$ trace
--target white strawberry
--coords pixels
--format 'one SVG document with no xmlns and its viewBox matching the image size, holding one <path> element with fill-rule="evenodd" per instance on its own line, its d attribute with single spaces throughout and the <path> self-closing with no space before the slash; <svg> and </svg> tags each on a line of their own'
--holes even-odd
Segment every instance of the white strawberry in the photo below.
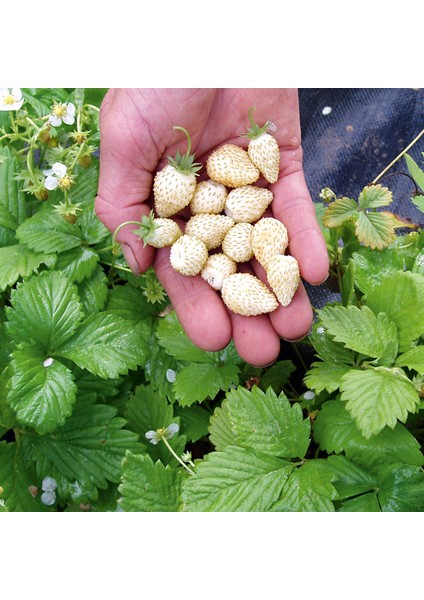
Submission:
<svg viewBox="0 0 424 600">
<path fill-rule="evenodd" d="M 209 256 L 201 272 L 201 276 L 216 290 L 221 290 L 224 279 L 230 275 L 235 273 L 237 269 L 237 263 L 223 253 L 216 253 Z"/>
<path fill-rule="evenodd" d="M 190 209 L 192 214 L 218 214 L 222 212 L 224 208 L 227 195 L 227 188 L 222 184 L 212 180 L 205 180 L 197 183 L 193 197 L 190 203 Z"/>
<path fill-rule="evenodd" d="M 197 214 L 190 218 L 186 225 L 185 232 L 186 234 L 196 236 L 204 242 L 208 250 L 216 248 L 221 245 L 223 238 L 230 228 L 234 225 L 234 221 L 228 216 L 220 214 Z"/>
<path fill-rule="evenodd" d="M 273 291 L 277 297 L 280 304 L 285 307 L 290 304 L 300 282 L 300 274 L 298 262 L 294 257 L 287 255 L 274 255 L 269 259 L 266 270 L 268 282 Z"/>
<path fill-rule="evenodd" d="M 273 312 L 278 306 L 278 301 L 265 284 L 256 277 L 248 273 L 236 273 L 225 278 L 222 285 L 222 298 L 227 307 L 234 313 L 246 316 L 250 316 Z"/>
<path fill-rule="evenodd" d="M 260 173 L 256 166 L 252 163 L 246 150 L 234 144 L 224 144 L 216 149 L 208 158 L 206 164 L 206 168 L 209 178 L 226 186 L 234 188 L 254 183 L 259 178 Z"/>
<path fill-rule="evenodd" d="M 252 112 L 255 108 L 249 109 L 249 118 L 251 125 L 246 134 L 242 134 L 242 137 L 247 137 L 250 139 L 247 151 L 252 162 L 269 183 L 276 183 L 279 173 L 280 153 L 278 143 L 274 137 L 267 132 L 271 124 L 268 120 L 261 128 L 253 121 Z"/>
<path fill-rule="evenodd" d="M 260 219 L 268 206 L 270 205 L 273 199 L 273 195 L 271 191 L 265 188 L 252 185 L 247 185 L 232 190 L 228 193 L 224 210 L 225 214 L 233 218 L 235 222 L 247 222 L 251 223 Z"/>
<path fill-rule="evenodd" d="M 252 247 L 255 257 L 262 265 L 265 268 L 270 257 L 276 254 L 284 254 L 288 244 L 288 234 L 287 229 L 282 222 L 272 217 L 261 218 L 261 219 L 254 224 L 252 234 Z"/>
<path fill-rule="evenodd" d="M 155 218 L 152 210 L 148 216 L 143 215 L 139 228 L 133 232 L 140 237 L 144 242 L 145 245 L 150 245 L 156 248 L 161 248 L 171 246 L 183 233 L 177 223 L 171 219 L 165 218 Z"/>
<path fill-rule="evenodd" d="M 237 262 L 248 262 L 253 256 L 253 251 L 252 247 L 251 236 L 253 229 L 253 224 L 241 222 L 234 225 L 227 233 L 222 242 L 222 251 L 230 258 Z"/>
<path fill-rule="evenodd" d="M 200 273 L 208 257 L 208 251 L 205 244 L 201 240 L 194 236 L 184 234 L 172 245 L 170 253 L 170 262 L 173 268 L 182 275 L 189 276 L 194 276 Z"/>
<path fill-rule="evenodd" d="M 186 153 L 181 155 L 178 150 L 174 158 L 168 157 L 169 164 L 156 174 L 153 185 L 154 203 L 156 212 L 159 217 L 170 217 L 184 208 L 188 206 L 195 192 L 197 171 L 202 167 L 199 163 L 194 163 L 194 154 L 190 154 L 191 148 L 191 142 L 189 134 L 184 128 L 175 125 L 174 129 L 182 130 L 187 136 L 188 144 Z"/>
</svg>

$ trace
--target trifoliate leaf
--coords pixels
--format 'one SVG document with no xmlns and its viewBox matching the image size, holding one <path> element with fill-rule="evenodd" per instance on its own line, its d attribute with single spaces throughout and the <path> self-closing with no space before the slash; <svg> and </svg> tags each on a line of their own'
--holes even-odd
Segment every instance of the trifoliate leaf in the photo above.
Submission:
<svg viewBox="0 0 424 600">
<path fill-rule="evenodd" d="M 94 210 L 94 201 L 91 201 L 83 205 L 83 210 L 78 217 L 78 225 L 87 244 L 92 245 L 99 243 L 111 235 L 109 231 L 98 218 Z M 78 176 L 78 181 L 81 179 Z"/>
<path fill-rule="evenodd" d="M 280 499 L 273 505 L 272 510 L 282 512 L 334 512 L 334 507 L 333 500 L 337 499 L 338 495 L 336 490 L 332 483 L 335 479 L 335 475 L 326 461 L 322 460 L 311 460 L 292 471 L 282 490 Z"/>
<path fill-rule="evenodd" d="M 336 477 L 333 484 L 336 489 L 341 500 L 354 496 L 366 493 L 375 490 L 377 486 L 377 479 L 375 475 L 362 469 L 344 456 L 329 456 L 327 460 L 328 464 L 332 469 Z"/>
<path fill-rule="evenodd" d="M 9 383 L 8 403 L 15 412 L 19 424 L 33 428 L 40 436 L 53 431 L 59 426 L 63 425 L 67 417 L 71 414 L 76 398 L 76 387 L 72 373 L 67 367 L 57 360 L 47 358 L 35 349 L 26 348 L 21 350 L 15 350 L 12 354 L 11 370 L 13 374 Z"/>
<path fill-rule="evenodd" d="M 382 364 L 392 364 L 397 354 L 398 339 L 396 325 L 390 321 L 386 314 L 381 313 L 376 316 L 367 306 L 358 307 L 354 306 L 343 307 L 339 306 L 327 306 L 319 312 L 320 322 L 327 332 L 334 337 L 335 342 L 340 342 L 350 349 L 370 357 L 376 358 Z"/>
<path fill-rule="evenodd" d="M 227 446 L 224 452 L 214 452 L 207 454 L 203 460 L 197 463 L 195 475 L 191 476 L 184 481 L 182 491 L 183 507 L 184 511 L 199 512 L 265 512 L 271 509 L 280 496 L 282 489 L 290 474 L 295 467 L 282 459 L 255 451 L 249 448 Z"/>
<path fill-rule="evenodd" d="M 196 402 L 201 402 L 207 398 L 214 399 L 219 391 L 227 391 L 230 387 L 238 384 L 238 380 L 239 368 L 234 364 L 230 362 L 219 365 L 203 363 L 191 364 L 183 368 L 177 372 L 175 382 L 173 387 L 176 398 L 181 406 L 190 406 Z"/>
<path fill-rule="evenodd" d="M 40 211 L 23 222 L 18 228 L 16 232 L 17 239 L 30 249 L 36 252 L 52 253 L 63 252 L 82 245 L 83 238 L 81 231 L 77 225 L 69 223 L 55 212 L 46 209 Z"/>
<path fill-rule="evenodd" d="M 123 497 L 119 500 L 119 504 L 126 512 L 178 512 L 180 507 L 181 472 L 164 465 L 158 460 L 155 464 L 149 456 L 135 455 L 128 452 L 122 464 L 122 483 L 118 488 Z"/>
<path fill-rule="evenodd" d="M 91 208 L 93 199 L 97 196 L 98 178 L 98 164 L 94 163 L 87 169 L 80 170 L 74 184 L 70 189 L 69 198 L 72 203 L 80 202 L 82 201 L 87 203 Z"/>
<path fill-rule="evenodd" d="M 323 217 L 323 222 L 324 226 L 332 228 L 339 227 L 346 221 L 358 215 L 358 206 L 355 200 L 345 197 L 333 201 L 328 207 Z"/>
<path fill-rule="evenodd" d="M 354 266 L 355 281 L 355 285 L 360 289 L 363 294 L 368 295 L 374 286 L 380 283 L 388 276 L 398 271 L 403 270 L 403 260 L 398 253 L 394 250 L 387 248 L 377 252 L 371 250 L 367 248 L 362 248 L 360 252 L 355 252 L 352 257 L 352 262 Z"/>
<path fill-rule="evenodd" d="M 291 374 L 297 369 L 291 360 L 282 360 L 275 363 L 275 364 L 265 370 L 260 380 L 260 388 L 265 391 L 269 387 L 271 386 L 277 394 L 281 391 L 284 386 L 289 382 Z"/>
<path fill-rule="evenodd" d="M 341 382 L 343 377 L 351 368 L 350 366 L 341 364 L 336 364 L 328 362 L 313 362 L 304 379 L 305 385 L 319 394 L 324 390 L 326 390 L 330 393 L 340 388 Z"/>
<path fill-rule="evenodd" d="M 98 264 L 92 275 L 86 279 L 83 280 L 78 286 L 79 297 L 86 316 L 100 311 L 104 309 L 106 303 L 108 292 L 108 283 L 107 278 L 102 268 Z"/>
<path fill-rule="evenodd" d="M 16 419 L 16 414 L 13 412 L 8 403 L 7 400 L 8 389 L 7 388 L 10 377 L 10 363 L 0 374 L 0 427 L 6 431 L 14 428 L 17 426 Z"/>
<path fill-rule="evenodd" d="M 11 298 L 12 307 L 7 309 L 7 319 L 6 330 L 9 336 L 13 337 L 14 341 L 35 344 L 47 353 L 51 353 L 71 336 L 79 324 L 81 317 L 81 307 L 75 286 L 64 276 L 58 272 L 44 272 L 39 275 L 28 280 L 18 285 L 17 289 L 12 291 Z"/>
<path fill-rule="evenodd" d="M 353 366 L 355 363 L 355 357 L 353 352 L 339 343 L 335 342 L 333 338 L 325 329 L 322 325 L 314 322 L 310 336 L 310 340 L 319 357 L 324 361 L 345 365 L 349 365 Z"/>
<path fill-rule="evenodd" d="M 314 425 L 314 438 L 319 444 L 321 449 L 329 454 L 334 452 L 338 454 L 344 452 L 346 457 L 365 469 L 373 471 L 377 466 L 401 462 L 411 465 L 424 465 L 424 457 L 420 450 L 420 445 L 406 427 L 399 423 L 392 429 L 386 427 L 376 435 L 368 439 L 363 436 L 356 426 L 355 422 L 343 403 L 338 400 L 332 400 L 324 403 L 316 418 Z"/>
<path fill-rule="evenodd" d="M 25 436 L 26 449 L 29 454 L 31 460 L 37 462 L 37 469 L 41 476 L 56 474 L 58 479 L 63 476 L 70 483 L 78 482 L 81 488 L 96 486 L 105 490 L 108 481 L 118 483 L 120 479 L 120 465 L 126 451 L 138 452 L 143 448 L 138 442 L 137 434 L 124 429 L 125 420 L 116 416 L 116 409 L 110 406 L 102 405 L 95 405 L 87 406 L 80 402 L 75 405 L 72 415 L 63 426 L 50 435 L 38 436 L 29 434 Z"/>
<path fill-rule="evenodd" d="M 412 341 L 418 339 L 424 332 L 424 311 L 417 308 L 424 305 L 424 276 L 407 272 L 398 272 L 386 276 L 378 285 L 374 286 L 367 298 L 367 306 L 376 314 L 382 312 L 386 313 L 389 319 L 395 323 L 398 330 L 400 351 L 409 350 Z"/>
<path fill-rule="evenodd" d="M 12 443 L 0 442 L 0 481 L 3 491 L 0 498 L 5 501 L 5 505 L 8 510 L 14 512 L 36 512 L 48 510 L 47 506 L 40 501 L 40 496 L 37 492 L 38 485 L 41 483 L 27 467 L 20 445 L 16 443 Z"/>
<path fill-rule="evenodd" d="M 379 212 L 360 212 L 357 220 L 355 224 L 355 230 L 358 240 L 366 246 L 372 249 L 377 249 L 381 250 L 389 245 L 396 237 L 393 220 L 390 215 Z"/>
<path fill-rule="evenodd" d="M 409 412 L 415 412 L 420 402 L 418 394 L 413 384 L 400 368 L 393 368 L 378 367 L 365 371 L 352 369 L 343 378 L 341 388 L 341 399 L 346 402 L 346 408 L 350 412 L 363 436 L 367 439 L 377 434 L 387 425 L 393 429 L 398 421 L 406 422 Z"/>
<path fill-rule="evenodd" d="M 424 191 L 424 172 L 410 155 L 405 154 L 405 159 L 406 163 L 409 173 L 412 177 L 418 186 Z"/>
<path fill-rule="evenodd" d="M 377 474 L 378 478 L 378 499 L 383 512 L 424 512 L 424 473 L 422 468 L 408 465 L 393 465 L 391 466 L 384 466 L 380 468 Z"/>
<path fill-rule="evenodd" d="M 132 321 L 136 322 L 157 314 L 157 310 L 155 306 L 147 301 L 140 288 L 135 288 L 131 283 L 113 287 L 109 292 L 106 308 L 107 311 Z"/>
<path fill-rule="evenodd" d="M 310 441 L 310 424 L 309 419 L 305 419 L 298 403 L 291 404 L 282 392 L 278 397 L 271 387 L 265 392 L 254 386 L 251 391 L 243 387 L 232 390 L 228 393 L 225 401 L 226 407 L 235 432 L 238 444 L 275 456 L 286 458 L 305 457 Z"/>
<path fill-rule="evenodd" d="M 114 315 L 102 311 L 89 317 L 83 321 L 73 337 L 58 350 L 55 354 L 69 359 L 76 363 L 80 368 L 87 369 L 92 373 L 104 378 L 115 378 L 137 368 L 145 363 L 148 350 L 147 341 L 143 334 L 143 328 Z"/>
<path fill-rule="evenodd" d="M 53 267 L 56 259 L 55 257 L 40 253 L 36 253 L 19 244 L 18 245 L 8 246 L 0 249 L 0 291 L 4 291 L 8 286 L 12 286 L 21 277 L 25 278 L 32 274 L 42 263 L 49 267 Z"/>
<path fill-rule="evenodd" d="M 424 375 L 424 345 L 420 345 L 414 347 L 410 350 L 400 355 L 396 361 L 396 366 L 402 367 L 406 367 L 414 370 L 421 375 Z"/>
<path fill-rule="evenodd" d="M 384 187 L 380 184 L 375 184 L 364 187 L 358 198 L 359 209 L 363 209 L 376 208 L 386 206 L 390 204 L 393 200 L 393 195 L 391 191 L 386 187 Z"/>
<path fill-rule="evenodd" d="M 62 272 L 73 282 L 80 283 L 85 279 L 89 278 L 93 273 L 99 261 L 99 256 L 96 251 L 88 247 L 78 246 L 58 255 L 55 267 L 55 269 Z"/>
<path fill-rule="evenodd" d="M 228 409 L 225 400 L 220 407 L 215 408 L 214 412 L 210 419 L 209 431 L 210 435 L 210 440 L 217 451 L 223 451 L 228 446 L 237 446 L 237 439 L 235 431 L 229 415 Z"/>
<path fill-rule="evenodd" d="M 338 512 L 382 512 L 378 500 L 378 495 L 374 492 L 368 492 L 370 493 L 365 493 L 357 497 L 353 498 L 343 501 L 342 506 L 338 510 Z"/>
</svg>

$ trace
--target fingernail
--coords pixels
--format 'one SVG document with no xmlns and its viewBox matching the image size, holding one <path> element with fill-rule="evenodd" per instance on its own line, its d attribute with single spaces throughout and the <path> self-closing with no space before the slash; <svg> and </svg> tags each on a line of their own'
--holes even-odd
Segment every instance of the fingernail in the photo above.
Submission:
<svg viewBox="0 0 424 600">
<path fill-rule="evenodd" d="M 133 252 L 131 248 L 128 244 L 122 242 L 121 246 L 124 256 L 128 264 L 128 265 L 135 275 L 140 275 L 140 269 Z"/>
</svg>

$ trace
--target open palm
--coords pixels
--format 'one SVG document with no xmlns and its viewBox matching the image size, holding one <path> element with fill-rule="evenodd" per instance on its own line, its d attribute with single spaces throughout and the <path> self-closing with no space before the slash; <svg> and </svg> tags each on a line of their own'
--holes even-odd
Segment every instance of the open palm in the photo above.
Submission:
<svg viewBox="0 0 424 600">
<path fill-rule="evenodd" d="M 155 173 L 167 163 L 167 156 L 174 156 L 177 150 L 186 151 L 186 141 L 184 133 L 172 129 L 175 124 L 189 130 L 197 162 L 205 164 L 208 156 L 215 148 L 225 143 L 233 143 L 246 147 L 248 141 L 239 135 L 247 130 L 249 109 L 256 106 L 255 121 L 261 125 L 269 119 L 276 127 L 275 135 L 280 147 L 280 175 L 278 181 L 269 187 L 274 194 L 272 214 L 286 225 L 290 238 L 289 252 L 299 261 L 302 278 L 312 284 L 322 283 L 328 273 L 328 259 L 325 244 L 316 220 L 314 208 L 303 175 L 297 90 L 280 89 L 122 89 L 109 91 L 101 107 L 101 166 L 96 211 L 103 223 L 113 232 L 123 221 L 140 220 L 141 216 L 150 212 L 152 205 L 152 186 Z M 158 250 L 144 246 L 132 232 L 133 225 L 120 230 L 118 238 L 129 266 L 137 273 L 142 273 L 152 264 L 174 307 L 185 331 L 195 344 L 204 349 L 212 351 L 225 347 L 232 338 L 242 359 L 257 366 L 267 365 L 277 358 L 280 348 L 280 338 L 297 339 L 306 334 L 312 321 L 312 311 L 304 286 L 300 286 L 289 306 L 279 308 L 268 315 L 246 317 L 229 312 L 220 297 L 200 276 L 185 277 L 176 272 L 169 263 L 169 248 Z M 252 260 L 246 268 L 265 280 L 265 272 L 256 260 Z"/>
</svg>

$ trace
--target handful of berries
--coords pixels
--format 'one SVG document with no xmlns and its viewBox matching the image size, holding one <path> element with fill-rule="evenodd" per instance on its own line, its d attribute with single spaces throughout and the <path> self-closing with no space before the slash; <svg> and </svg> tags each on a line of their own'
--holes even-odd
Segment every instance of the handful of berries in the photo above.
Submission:
<svg viewBox="0 0 424 600">
<path fill-rule="evenodd" d="M 289 241 L 286 226 L 275 218 L 262 216 L 273 201 L 273 193 L 268 189 L 254 184 L 262 175 L 270 184 L 278 180 L 280 157 L 278 143 L 268 131 L 271 124 L 268 120 L 261 128 L 253 122 L 251 108 L 249 115 L 251 126 L 244 136 L 250 138 L 247 150 L 233 144 L 225 144 L 217 148 L 207 159 L 206 168 L 208 179 L 196 182 L 202 165 L 194 162 L 195 156 L 191 152 L 190 135 L 183 127 L 174 126 L 186 134 L 188 142 L 186 153 L 181 155 L 179 151 L 155 177 L 153 187 L 155 217 L 152 211 L 149 217 L 143 217 L 140 229 L 135 232 L 148 244 L 156 248 L 170 247 L 170 261 L 173 268 L 181 274 L 187 276 L 201 275 L 214 289 L 220 291 L 224 302 L 232 312 L 247 316 L 272 312 L 279 306 L 289 305 L 298 287 L 300 280 L 299 266 L 295 258 L 285 254 Z M 264 268 L 267 276 L 268 286 L 254 275 L 238 271 L 238 264 L 249 261 L 254 256 Z M 188 206 L 192 214 L 183 231 L 171 217 Z"/>
</svg>

